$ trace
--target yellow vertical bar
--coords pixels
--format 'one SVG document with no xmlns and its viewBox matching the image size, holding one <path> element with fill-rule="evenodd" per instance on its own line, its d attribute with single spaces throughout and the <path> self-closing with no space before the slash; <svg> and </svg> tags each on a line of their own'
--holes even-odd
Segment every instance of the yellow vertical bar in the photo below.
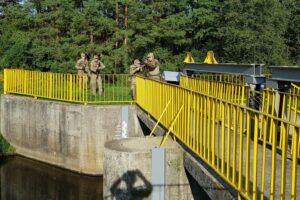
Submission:
<svg viewBox="0 0 300 200">
<path fill-rule="evenodd" d="M 204 97 L 204 118 L 203 122 L 204 120 L 203 133 L 203 140 L 204 156 L 205 160 L 207 157 L 207 129 L 206 131 L 207 127 L 207 112 L 208 114 L 207 109 L 207 99 L 208 98 Z"/>
<path fill-rule="evenodd" d="M 211 108 L 212 98 L 208 97 L 207 96 L 208 104 L 207 102 L 208 107 L 207 105 L 208 113 L 208 118 L 207 123 L 208 121 L 207 132 L 207 159 L 210 164 L 211 162 L 211 137 L 210 137 L 212 133 L 211 130 L 211 123 L 212 125 L 211 116 Z"/>
<path fill-rule="evenodd" d="M 244 97 L 245 99 L 244 95 L 245 91 L 245 86 L 243 84 L 242 89 L 242 101 L 241 103 L 243 106 L 244 102 Z"/>
<path fill-rule="evenodd" d="M 67 100 L 68 96 L 68 89 L 67 85 L 68 83 L 67 76 L 68 75 L 64 74 L 64 100 Z"/>
<path fill-rule="evenodd" d="M 203 103 L 204 105 L 203 98 L 204 98 L 203 95 L 201 95 L 199 96 L 200 100 L 200 127 L 199 131 L 200 129 L 200 135 L 199 133 L 200 138 L 199 141 L 200 150 L 199 152 L 202 157 L 203 155 L 203 147 L 202 149 L 203 145 L 203 120 L 204 120 L 203 117 L 203 112 L 204 108 Z"/>
<path fill-rule="evenodd" d="M 256 200 L 257 198 L 257 169 L 258 165 L 257 161 L 258 157 L 258 128 L 259 130 L 258 123 L 258 114 L 255 114 L 254 117 L 254 139 L 253 156 L 253 182 L 252 193 L 253 200 Z"/>
<path fill-rule="evenodd" d="M 199 148 L 200 144 L 199 146 L 200 140 L 199 141 L 200 135 L 200 131 L 201 133 L 200 127 L 201 129 L 200 124 L 201 117 L 200 112 L 200 103 L 201 99 L 199 98 L 201 98 L 199 94 L 197 94 L 197 105 L 196 103 L 197 109 L 196 107 L 197 115 L 196 113 L 197 118 L 196 125 L 197 123 L 196 130 L 196 151 L 199 155 L 199 151 L 200 151 L 199 149 L 200 147 Z"/>
<path fill-rule="evenodd" d="M 297 152 L 299 145 L 299 136 L 300 132 L 298 127 L 298 131 L 297 132 L 295 126 L 294 128 L 293 135 L 293 139 L 292 144 L 293 142 L 292 157 L 292 176 L 291 193 L 291 198 L 292 200 L 296 200 L 297 198 L 297 171 L 298 163 Z"/>
<path fill-rule="evenodd" d="M 8 79 L 8 74 L 7 69 L 4 69 L 4 95 L 8 94 L 7 93 Z"/>
<path fill-rule="evenodd" d="M 50 98 L 53 98 L 53 73 L 50 73 Z"/>
<path fill-rule="evenodd" d="M 265 180 L 265 169 L 266 151 L 266 147 L 267 135 L 267 131 L 268 117 L 263 115 L 262 116 L 262 125 L 263 133 L 262 131 L 263 137 L 263 144 L 262 161 L 262 172 L 261 189 L 261 193 L 260 191 L 261 197 L 260 195 L 261 200 L 265 199 L 264 198 Z M 269 107 L 270 95 L 268 92 L 264 92 L 264 96 L 266 95 L 267 95 L 267 102 L 266 111 L 265 113 L 269 114 Z M 264 102 L 266 98 L 264 97 Z M 265 103 L 264 104 L 265 106 Z"/>
<path fill-rule="evenodd" d="M 212 166 L 215 167 L 215 125 L 216 127 L 215 118 L 215 107 L 216 102 L 213 98 L 212 103 L 212 127 L 211 132 L 212 136 L 211 140 L 212 148 L 211 146 L 212 154 Z"/>
<path fill-rule="evenodd" d="M 220 137 L 221 133 L 220 135 L 221 123 L 220 125 L 222 115 L 221 104 L 220 100 L 219 99 L 218 97 L 216 100 L 216 121 L 217 129 L 215 139 L 216 137 L 216 166 L 219 171 L 221 166 L 219 161 L 221 156 L 220 155 L 220 141 L 221 135 Z"/>
<path fill-rule="evenodd" d="M 73 79 L 72 75 L 69 75 L 69 101 L 72 101 L 73 99 Z"/>
<path fill-rule="evenodd" d="M 243 188 L 242 189 L 243 183 L 243 179 L 242 181 L 243 173 L 243 138 L 244 122 L 244 116 L 243 109 L 241 108 L 239 108 L 239 123 L 240 127 L 239 131 L 240 135 L 239 148 L 239 176 L 238 185 L 239 193 L 241 193 Z"/>
<path fill-rule="evenodd" d="M 287 144 L 287 135 L 288 133 L 286 125 L 284 122 L 281 122 L 281 129 L 282 145 L 282 150 L 281 173 L 281 182 L 280 195 L 280 199 L 285 199 L 286 180 L 286 162 Z"/>
<path fill-rule="evenodd" d="M 265 101 L 266 97 L 265 92 L 263 92 L 262 103 L 261 112 L 263 112 L 264 114 L 265 108 Z M 262 139 L 263 135 L 263 129 L 261 128 L 260 130 L 259 139 Z M 264 123 L 264 122 L 262 119 L 262 127 Z M 268 109 L 268 106 L 267 107 Z"/>
<path fill-rule="evenodd" d="M 56 87 L 55 86 L 56 90 L 56 94 L 55 97 L 58 98 L 59 98 L 60 94 L 59 96 L 60 89 L 59 91 L 59 84 L 60 86 L 59 81 L 59 77 L 57 73 L 55 75 L 55 81 L 56 85 L 55 83 Z"/>
<path fill-rule="evenodd" d="M 274 200 L 275 198 L 275 192 L 276 174 L 276 163 L 277 145 L 277 133 L 276 135 L 277 128 L 276 123 L 277 125 L 277 121 L 275 121 L 272 117 L 271 121 L 272 131 L 272 159 L 271 178 L 270 196 L 270 200 Z"/>
<path fill-rule="evenodd" d="M 271 110 L 271 115 L 274 116 L 275 116 L 275 107 L 276 93 L 268 91 L 270 95 L 271 94 L 272 95 L 272 99 Z M 271 126 L 271 128 L 270 135 L 268 139 L 269 139 L 268 142 L 271 143 L 272 141 L 273 135 L 271 135 L 275 132 L 273 131 L 272 130 L 273 126 Z M 273 118 L 270 119 L 273 120 Z"/>
<path fill-rule="evenodd" d="M 192 146 L 195 151 L 196 149 L 196 142 L 197 126 L 197 117 L 196 102 L 196 94 L 194 94 L 193 99 L 193 134 L 192 138 L 193 138 L 192 142 Z"/>
<path fill-rule="evenodd" d="M 42 83 L 41 97 L 42 96 L 44 96 L 44 86 L 45 88 L 44 84 L 45 80 L 44 82 L 44 76 L 40 73 L 42 72 L 38 72 L 40 77 L 41 77 Z"/>
<path fill-rule="evenodd" d="M 246 195 L 250 195 L 249 187 L 250 173 L 250 142 L 251 128 L 250 130 L 251 120 L 250 111 L 247 110 L 246 113 L 246 127 L 247 125 L 246 132 L 246 168 L 245 187 L 245 191 Z"/>
<path fill-rule="evenodd" d="M 190 146 L 190 142 L 188 141 L 190 141 L 191 131 L 191 117 L 190 119 L 191 113 L 190 114 L 191 109 L 191 91 L 187 92 L 186 91 L 187 97 L 187 102 L 188 100 L 187 105 L 188 103 L 186 111 L 187 115 L 187 124 L 186 122 L 187 128 L 186 135 L 187 135 L 186 137 L 187 145 Z M 184 89 L 183 91 L 185 91 Z"/>
<path fill-rule="evenodd" d="M 237 152 L 236 154 L 237 150 L 237 108 L 235 105 L 233 108 L 233 116 L 234 114 L 233 119 L 233 159 L 232 172 L 233 180 L 232 178 L 232 182 L 235 186 L 236 180 L 236 160 Z"/>
<path fill-rule="evenodd" d="M 226 170 L 227 168 L 226 176 L 229 181 L 230 177 L 230 165 L 231 149 L 231 105 L 228 104 L 227 107 L 228 111 L 227 116 L 228 114 L 227 125 L 227 151 L 226 149 L 227 155 L 227 165 L 225 166 L 227 166 Z"/>
<path fill-rule="evenodd" d="M 221 172 L 224 176 L 225 172 L 225 106 L 223 102 L 221 102 L 222 112 L 222 137 L 221 135 L 222 139 L 221 138 L 222 142 L 221 147 L 222 148 L 221 153 Z"/>
<path fill-rule="evenodd" d="M 85 91 L 86 97 L 86 101 L 88 101 L 88 79 L 89 78 L 85 77 L 86 81 L 85 82 Z"/>
</svg>

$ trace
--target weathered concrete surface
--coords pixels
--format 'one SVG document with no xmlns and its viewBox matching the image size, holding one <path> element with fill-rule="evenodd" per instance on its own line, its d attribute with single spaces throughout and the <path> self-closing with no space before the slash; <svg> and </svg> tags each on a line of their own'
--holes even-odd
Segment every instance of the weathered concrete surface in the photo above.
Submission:
<svg viewBox="0 0 300 200">
<path fill-rule="evenodd" d="M 208 169 L 207 168 L 201 160 L 196 158 L 192 156 L 190 152 L 185 152 L 184 155 L 184 165 L 186 169 L 197 182 L 205 192 L 206 192 L 210 199 L 224 199 L 228 200 L 231 199 L 236 199 L 236 197 L 231 194 L 227 188 L 222 185 L 226 183 L 224 182 L 221 183 L 221 180 L 216 178 L 213 174 L 212 176 L 212 171 Z M 233 189 L 231 192 L 234 193 Z"/>
<path fill-rule="evenodd" d="M 188 150 L 189 149 L 184 148 L 183 151 L 185 151 L 184 156 L 184 166 L 188 172 L 196 181 L 199 188 L 193 188 L 193 190 L 201 190 L 203 189 L 206 194 L 210 199 L 232 199 L 236 198 L 231 194 L 235 192 L 232 190 L 229 191 L 228 185 L 225 185 L 225 182 L 221 182 L 220 179 L 217 179 L 217 175 L 212 173 L 208 166 L 206 165 L 198 159 L 195 159 Z M 146 113 L 140 108 L 137 108 L 137 114 L 140 120 L 150 129 L 154 128 L 155 122 L 152 118 L 148 117 Z M 163 134 L 165 131 L 163 127 L 159 126 L 157 129 L 156 134 L 159 135 Z M 202 197 L 200 198 L 194 196 L 194 199 L 202 199 Z"/>
<path fill-rule="evenodd" d="M 183 165 L 183 151 L 178 147 L 177 143 L 170 140 L 165 143 L 164 147 L 166 150 L 166 185 L 151 185 L 152 169 L 152 156 L 151 149 L 160 144 L 162 137 L 150 138 L 132 138 L 110 141 L 105 144 L 104 159 L 104 168 L 103 187 L 104 199 L 114 200 L 115 199 L 152 199 L 151 194 L 154 187 L 159 187 L 159 189 L 165 188 L 165 199 L 180 200 L 188 200 L 193 199 L 190 188 Z"/>
<path fill-rule="evenodd" d="M 139 119 L 151 130 L 152 130 L 156 123 L 156 120 L 155 120 L 142 109 L 138 106 L 136 106 L 136 108 L 137 112 L 136 112 Z M 154 132 L 154 135 L 159 136 L 163 136 L 165 134 L 166 130 L 161 126 L 157 126 Z"/>
<path fill-rule="evenodd" d="M 138 120 L 135 114 L 136 110 L 135 106 L 91 106 L 82 105 L 40 100 L 25 97 L 5 95 L 1 97 L 1 131 L 4 136 L 16 149 L 16 153 L 27 157 L 65 168 L 79 172 L 94 175 L 98 175 L 103 174 L 103 155 L 104 143 L 109 140 L 123 136 L 136 136 L 143 135 Z M 125 111 L 128 107 L 128 112 Z"/>
</svg>

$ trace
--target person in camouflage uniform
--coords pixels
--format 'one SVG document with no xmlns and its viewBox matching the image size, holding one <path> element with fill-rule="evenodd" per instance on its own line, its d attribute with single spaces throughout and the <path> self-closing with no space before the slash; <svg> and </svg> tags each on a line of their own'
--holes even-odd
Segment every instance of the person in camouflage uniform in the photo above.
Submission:
<svg viewBox="0 0 300 200">
<path fill-rule="evenodd" d="M 103 90 L 102 89 L 102 79 L 100 73 L 105 67 L 105 65 L 100 61 L 98 56 L 96 54 L 93 58 L 93 59 L 90 64 L 90 73 L 91 83 L 92 91 L 93 95 L 96 95 L 96 85 L 98 85 L 98 91 L 99 95 L 102 95 Z"/>
<path fill-rule="evenodd" d="M 131 82 L 132 98 L 134 101 L 136 98 L 136 84 L 135 75 L 139 74 L 142 70 L 140 62 L 137 58 L 135 61 L 134 59 L 134 64 L 130 66 Z"/>
<path fill-rule="evenodd" d="M 89 75 L 88 61 L 86 57 L 85 53 L 81 53 L 81 57 L 77 62 L 75 67 L 77 70 L 77 74 L 80 75 Z"/>
<path fill-rule="evenodd" d="M 160 72 L 159 63 L 157 59 L 156 60 L 153 53 L 149 53 L 146 60 L 144 61 L 145 69 L 149 70 L 148 71 L 147 76 L 148 77 L 152 79 L 160 80 Z"/>
</svg>

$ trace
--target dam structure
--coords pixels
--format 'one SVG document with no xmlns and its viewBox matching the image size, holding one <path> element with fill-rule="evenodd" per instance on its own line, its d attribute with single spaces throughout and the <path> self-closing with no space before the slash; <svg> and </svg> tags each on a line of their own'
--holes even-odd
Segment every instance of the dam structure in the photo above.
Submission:
<svg viewBox="0 0 300 200">
<path fill-rule="evenodd" d="M 4 69 L 4 93 L 1 97 L 1 133 L 15 149 L 17 154 L 35 160 L 79 173 L 103 177 L 103 199 L 291 199 L 295 199 L 300 196 L 299 162 L 300 156 L 300 68 L 281 66 L 270 67 L 273 76 L 266 76 L 261 72 L 262 65 L 211 64 L 187 63 L 176 85 L 166 80 L 155 80 L 140 76 L 136 76 L 136 100 L 131 99 L 131 90 L 130 75 L 106 74 L 101 75 L 103 82 L 103 95 L 92 95 L 87 76 L 15 69 Z"/>
</svg>

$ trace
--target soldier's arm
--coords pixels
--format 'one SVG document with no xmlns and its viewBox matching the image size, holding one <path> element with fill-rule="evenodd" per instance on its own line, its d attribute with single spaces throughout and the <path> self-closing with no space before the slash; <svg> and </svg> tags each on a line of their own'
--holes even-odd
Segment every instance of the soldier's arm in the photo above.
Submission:
<svg viewBox="0 0 300 200">
<path fill-rule="evenodd" d="M 130 66 L 130 74 L 133 75 L 134 73 L 134 66 Z"/>
<path fill-rule="evenodd" d="M 91 72 L 89 67 L 88 64 L 85 68 L 85 71 L 89 77 L 91 74 Z"/>
<path fill-rule="evenodd" d="M 105 67 L 105 66 L 100 60 L 100 65 L 99 69 L 104 69 Z"/>
<path fill-rule="evenodd" d="M 140 68 L 133 65 L 131 66 L 130 67 L 130 74 L 132 75 L 141 70 L 140 69 Z"/>
<path fill-rule="evenodd" d="M 145 64 L 147 67 L 148 68 L 151 70 L 154 70 L 158 65 L 158 61 L 150 62 L 146 61 Z"/>
<path fill-rule="evenodd" d="M 81 65 L 80 67 L 80 60 L 78 61 L 77 62 L 75 66 L 76 69 L 83 69 Z"/>
</svg>

